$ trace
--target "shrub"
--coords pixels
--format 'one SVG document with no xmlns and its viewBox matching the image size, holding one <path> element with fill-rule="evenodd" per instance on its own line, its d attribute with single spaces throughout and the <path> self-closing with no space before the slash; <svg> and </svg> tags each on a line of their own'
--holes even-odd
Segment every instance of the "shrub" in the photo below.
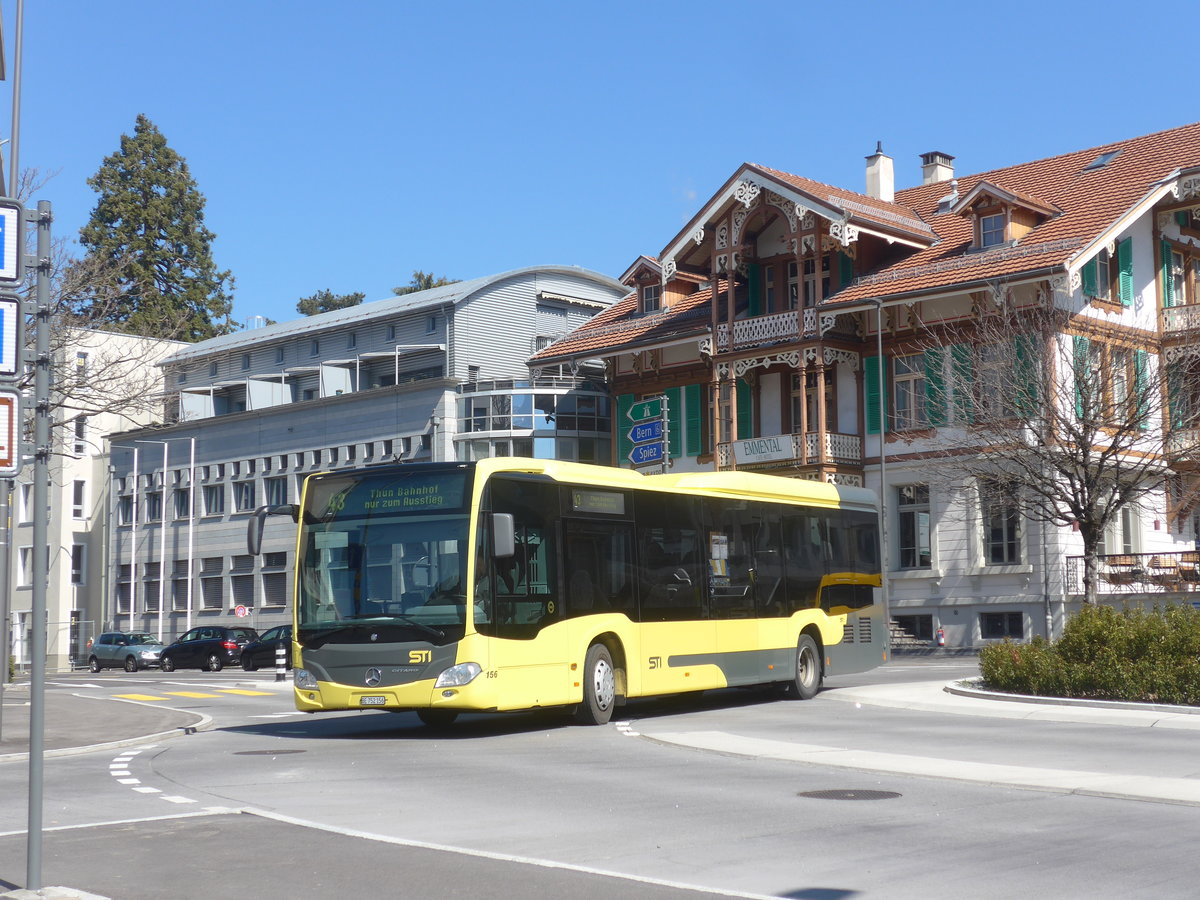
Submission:
<svg viewBox="0 0 1200 900">
<path fill-rule="evenodd" d="M 1087 606 L 1069 620 L 1060 639 L 1052 644 L 1039 637 L 1025 645 L 1007 641 L 985 647 L 980 654 L 980 671 L 986 686 L 997 691 L 1045 696 L 1200 705 L 1200 611 L 1190 606 L 1173 606 L 1149 611 L 1139 608 L 1119 610 L 1110 607 Z"/>
</svg>

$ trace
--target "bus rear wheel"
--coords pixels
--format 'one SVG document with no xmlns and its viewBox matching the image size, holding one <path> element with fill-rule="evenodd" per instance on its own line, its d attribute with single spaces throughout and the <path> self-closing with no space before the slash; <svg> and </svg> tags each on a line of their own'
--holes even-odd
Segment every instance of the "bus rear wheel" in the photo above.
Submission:
<svg viewBox="0 0 1200 900">
<path fill-rule="evenodd" d="M 588 648 L 585 660 L 583 676 L 583 700 L 576 713 L 576 719 L 579 723 L 589 725 L 603 725 L 610 721 L 615 705 L 615 693 L 616 679 L 611 654 L 604 644 L 594 644 Z"/>
<path fill-rule="evenodd" d="M 790 699 L 808 700 L 815 696 L 820 688 L 823 676 L 821 658 L 816 642 L 808 634 L 801 634 L 797 645 L 795 666 L 792 680 L 786 683 L 786 696 Z"/>
</svg>

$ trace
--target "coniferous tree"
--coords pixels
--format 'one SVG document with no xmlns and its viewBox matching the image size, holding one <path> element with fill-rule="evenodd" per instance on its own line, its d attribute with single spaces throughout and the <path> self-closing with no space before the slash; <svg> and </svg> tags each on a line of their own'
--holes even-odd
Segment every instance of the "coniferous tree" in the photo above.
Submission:
<svg viewBox="0 0 1200 900">
<path fill-rule="evenodd" d="M 80 242 L 94 260 L 116 266 L 120 272 L 121 302 L 107 304 L 97 325 L 110 329 L 150 336 L 196 341 L 232 332 L 231 314 L 233 279 L 230 272 L 217 270 L 210 247 L 215 235 L 204 226 L 204 196 L 199 192 L 184 158 L 169 147 L 164 136 L 146 116 L 138 114 L 133 135 L 122 135 L 119 150 L 105 159 L 98 172 L 87 182 L 100 195 L 89 221 L 81 231 Z M 78 306 L 86 315 L 96 303 L 86 295 Z"/>
<path fill-rule="evenodd" d="M 405 295 L 441 286 L 457 283 L 459 279 L 450 279 L 443 276 L 436 276 L 432 273 L 427 273 L 421 270 L 414 270 L 411 283 L 406 286 L 400 286 L 393 288 L 393 293 L 397 295 Z"/>
<path fill-rule="evenodd" d="M 310 316 L 339 309 L 360 305 L 365 298 L 365 293 L 357 292 L 346 294 L 334 294 L 330 289 L 323 289 L 310 296 L 300 299 L 297 304 L 297 311 L 303 315 Z"/>
</svg>

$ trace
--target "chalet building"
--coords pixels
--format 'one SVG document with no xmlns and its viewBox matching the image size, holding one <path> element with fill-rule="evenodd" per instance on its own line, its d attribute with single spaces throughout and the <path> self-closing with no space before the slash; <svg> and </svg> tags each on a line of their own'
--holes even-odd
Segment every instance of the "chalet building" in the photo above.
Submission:
<svg viewBox="0 0 1200 900">
<path fill-rule="evenodd" d="M 893 161 L 879 148 L 867 158 L 863 193 L 753 164 L 742 164 L 656 257 L 640 256 L 623 276 L 626 298 L 530 359 L 532 370 L 603 358 L 617 405 L 613 463 L 630 466 L 625 411 L 637 400 L 664 394 L 669 410 L 669 464 L 676 469 L 743 469 L 873 488 L 883 499 L 887 537 L 885 566 L 892 616 L 916 636 L 929 641 L 940 627 L 950 647 L 1055 632 L 1084 589 L 1081 533 L 1069 523 L 1054 524 L 1029 514 L 1021 496 L 955 466 L 955 458 L 979 458 L 984 424 L 1021 413 L 1038 418 L 1066 409 L 1094 382 L 1109 408 L 1160 395 L 1161 409 L 1131 452 L 1154 461 L 1162 488 L 1123 508 L 1106 536 L 1098 576 L 1101 601 L 1200 596 L 1197 545 L 1200 521 L 1200 130 L 1199 124 L 979 174 L 957 175 L 954 156 L 938 151 L 922 155 L 919 185 L 896 190 Z M 1054 327 L 1034 345 L 1019 336 L 1006 357 L 989 331 L 998 319 L 1039 316 Z M 1058 354 L 1053 397 L 1022 387 L 1030 355 Z"/>
<path fill-rule="evenodd" d="M 525 362 L 530 354 L 583 324 L 625 294 L 624 286 L 609 277 L 575 267 L 540 266 L 516 270 L 219 337 L 178 349 L 160 363 L 168 398 L 167 425 L 110 434 L 113 482 L 110 578 L 113 588 L 104 626 L 159 632 L 168 639 L 195 625 L 240 622 L 262 630 L 288 621 L 296 526 L 279 518 L 268 520 L 261 556 L 247 555 L 246 520 L 257 506 L 297 502 L 302 478 L 314 472 L 382 463 L 519 455 L 606 463 L 611 457 L 611 409 L 602 371 L 584 363 L 545 368 L 532 380 Z"/>
</svg>

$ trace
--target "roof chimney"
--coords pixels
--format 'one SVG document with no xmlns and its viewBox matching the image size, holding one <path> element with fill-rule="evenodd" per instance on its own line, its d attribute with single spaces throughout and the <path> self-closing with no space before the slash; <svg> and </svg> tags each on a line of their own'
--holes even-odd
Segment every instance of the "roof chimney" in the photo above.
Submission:
<svg viewBox="0 0 1200 900">
<path fill-rule="evenodd" d="M 955 157 L 939 151 L 932 151 L 921 155 L 923 184 L 930 184 L 948 180 L 953 177 L 953 161 Z"/>
<path fill-rule="evenodd" d="M 866 157 L 867 162 L 866 171 L 866 194 L 870 197 L 889 202 L 894 201 L 894 171 L 892 158 L 883 153 L 880 140 L 873 155 Z"/>
</svg>

